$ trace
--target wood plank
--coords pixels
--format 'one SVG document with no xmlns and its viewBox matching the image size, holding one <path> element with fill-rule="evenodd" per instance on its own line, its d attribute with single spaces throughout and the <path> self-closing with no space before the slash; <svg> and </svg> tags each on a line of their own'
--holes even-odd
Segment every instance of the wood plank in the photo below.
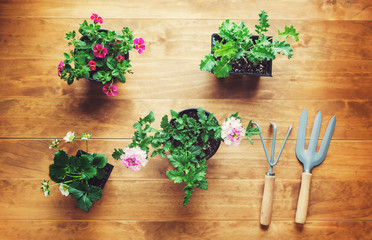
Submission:
<svg viewBox="0 0 372 240">
<path fill-rule="evenodd" d="M 255 19 L 258 13 L 261 9 L 265 9 L 271 18 L 276 19 L 323 19 L 364 20 L 369 19 L 372 14 L 369 0 L 347 1 L 298 1 L 292 0 L 283 2 L 273 0 L 252 2 L 241 0 L 230 2 L 222 1 L 205 1 L 201 0 L 193 1 L 182 0 L 175 2 L 171 2 L 162 0 L 144 1 L 140 4 L 130 1 L 120 2 L 113 0 L 109 0 L 104 2 L 98 1 L 94 1 L 94 9 L 100 9 L 96 12 L 104 18 L 108 16 L 118 18 L 160 18 L 183 19 L 205 19 L 216 18 L 220 19 L 231 18 L 244 18 L 249 17 Z M 0 4 L 0 16 L 7 17 L 26 17 L 30 18 L 39 17 L 54 17 L 52 18 L 90 16 L 92 12 L 92 6 L 76 1 L 69 0 L 65 1 L 40 0 L 36 1 L 27 1 L 17 0 L 15 1 L 2 1 Z"/>
<path fill-rule="evenodd" d="M 90 98 L 84 99 L 46 99 L 40 98 L 0 99 L 0 138 L 63 138 L 67 131 L 73 130 L 79 132 L 92 132 L 96 138 L 131 138 L 133 133 L 132 125 L 140 118 L 147 115 L 150 111 L 154 111 L 156 119 L 154 126 L 159 126 L 162 115 L 169 114 L 170 108 L 179 111 L 191 107 L 201 107 L 210 112 L 214 113 L 217 119 L 221 122 L 235 112 L 239 112 L 245 126 L 252 119 L 262 125 L 263 136 L 269 136 L 269 121 L 273 119 L 282 131 L 278 132 L 277 138 L 284 138 L 288 125 L 293 125 L 292 139 L 297 136 L 297 132 L 299 117 L 304 108 L 308 108 L 309 123 L 307 127 L 309 136 L 310 134 L 313 120 L 318 110 L 323 112 L 324 125 L 321 129 L 319 136 L 323 136 L 326 129 L 326 124 L 333 115 L 337 115 L 337 125 L 332 139 L 371 139 L 370 122 L 372 110 L 372 101 L 322 101 L 310 100 L 306 101 L 266 100 L 257 101 L 246 99 L 211 99 L 183 99 L 181 95 L 177 100 L 168 99 L 134 99 L 128 100 L 107 98 L 103 99 Z"/>
<path fill-rule="evenodd" d="M 49 178 L 48 167 L 52 162 L 54 151 L 48 149 L 49 140 L 0 140 L 0 151 L 2 155 L 0 162 L 0 179 L 5 180 L 9 179 L 40 180 Z M 321 165 L 313 169 L 313 179 L 320 181 L 340 181 L 344 180 L 355 181 L 369 179 L 372 174 L 372 169 L 368 167 L 370 163 L 370 150 L 372 146 L 372 141 L 357 141 L 333 140 L 331 144 L 325 160 Z M 269 169 L 260 141 L 255 139 L 253 147 L 246 141 L 237 147 L 228 147 L 223 144 L 215 155 L 208 162 L 207 178 L 211 180 L 256 180 L 263 181 L 264 175 Z M 115 161 L 111 156 L 114 148 L 123 148 L 131 142 L 127 139 L 109 140 L 93 140 L 88 144 L 91 151 L 104 154 L 108 157 L 109 162 L 115 166 L 110 179 L 115 180 L 167 180 L 166 171 L 172 168 L 167 160 L 160 157 L 150 158 L 146 167 L 137 172 L 132 172 L 123 166 L 120 161 Z M 303 169 L 301 164 L 295 156 L 295 140 L 289 140 L 286 145 L 278 163 L 274 168 L 277 180 L 300 180 Z M 71 155 L 76 153 L 76 146 L 69 144 L 65 144 L 61 140 L 61 147 Z M 279 151 L 282 141 L 277 141 L 275 157 Z M 269 152 L 271 148 L 271 141 L 265 141 Z"/>
<path fill-rule="evenodd" d="M 0 201 L 0 220 L 41 220 L 45 219 L 66 220 L 108 220 L 112 219 L 123 220 L 195 220 L 259 220 L 264 180 L 209 180 L 209 190 L 203 190 L 197 189 L 194 193 L 190 203 L 187 207 L 183 207 L 182 203 L 184 195 L 181 184 L 175 184 L 168 180 L 109 180 L 106 185 L 101 199 L 95 203 L 88 214 L 78 208 L 75 200 L 61 195 L 57 187 L 51 188 L 51 196 L 45 197 L 40 188 L 42 180 L 21 180 L 14 179 L 10 180 L 0 180 L 0 193 L 2 197 Z M 320 181 L 313 177 L 311 184 L 309 206 L 307 220 L 312 221 L 329 221 L 372 220 L 372 204 L 370 200 L 372 196 L 372 184 L 371 180 L 357 181 L 350 181 L 346 179 L 342 181 Z M 273 205 L 272 221 L 281 220 L 293 221 L 295 214 L 300 186 L 300 178 L 296 181 L 290 181 L 280 180 L 276 181 Z"/>
<path fill-rule="evenodd" d="M 129 27 L 135 36 L 144 38 L 146 46 L 146 52 L 140 56 L 133 51 L 130 56 L 133 61 L 133 65 L 145 58 L 154 60 L 165 59 L 203 59 L 206 54 L 210 52 L 210 42 L 211 34 L 217 32 L 222 20 L 183 20 L 133 19 L 107 19 L 102 27 L 118 31 L 124 26 Z M 272 27 L 266 35 L 276 35 L 277 29 L 282 29 L 286 25 L 294 25 L 300 34 L 300 42 L 291 41 L 294 51 L 293 59 L 310 61 L 317 60 L 336 60 L 344 59 L 348 61 L 355 60 L 371 60 L 372 51 L 371 45 L 372 41 L 371 36 L 372 30 L 370 21 L 294 21 L 273 20 Z M 31 24 L 21 18 L 2 19 L 3 25 L 8 27 L 0 29 L 0 42 L 2 46 L 2 52 L 1 59 L 50 59 L 63 58 L 63 52 L 70 51 L 64 38 L 66 32 L 77 29 L 83 19 L 54 19 L 34 18 Z M 245 20 L 246 25 L 252 30 L 257 21 Z M 286 59 L 283 55 L 277 59 Z"/>
<path fill-rule="evenodd" d="M 368 239 L 372 238 L 372 232 L 367 230 L 372 228 L 372 223 L 369 221 L 335 222 L 315 221 L 307 222 L 305 226 L 301 227 L 292 222 L 273 221 L 268 229 L 260 228 L 258 221 L 124 221 L 117 220 L 103 221 L 62 221 L 45 220 L 41 221 L 0 221 L 0 239 L 54 239 L 56 235 L 60 238 L 68 239 L 72 237 L 76 239 L 161 239 L 168 240 L 178 239 L 182 240 L 191 239 L 206 239 L 225 240 L 227 236 L 230 240 L 253 239 L 275 239 L 279 240 L 296 239 L 306 239 L 311 240 L 316 239 L 341 240 Z"/>
<path fill-rule="evenodd" d="M 257 100 L 267 99 L 288 100 L 311 100 L 316 96 L 318 100 L 364 100 L 372 90 L 372 70 L 370 61 L 312 61 L 291 59 L 290 63 L 286 60 L 276 60 L 274 66 L 274 78 L 255 78 L 234 76 L 224 79 L 217 79 L 213 74 L 200 71 L 198 65 L 201 60 L 170 60 L 154 61 L 146 58 L 133 64 L 134 75 L 128 75 L 126 84 L 117 83 L 119 94 L 114 99 L 133 99 L 140 98 L 159 99 L 163 98 L 176 99 L 180 97 L 188 99 L 240 99 L 253 98 Z M 0 97 L 33 97 L 56 98 L 97 98 L 104 99 L 108 97 L 102 92 L 102 85 L 82 79 L 70 86 L 57 76 L 56 66 L 58 65 L 58 60 L 23 60 L 19 59 L 11 60 L 1 59 L 0 64 L 0 82 L 6 82 L 6 87 L 0 89 Z"/>
</svg>

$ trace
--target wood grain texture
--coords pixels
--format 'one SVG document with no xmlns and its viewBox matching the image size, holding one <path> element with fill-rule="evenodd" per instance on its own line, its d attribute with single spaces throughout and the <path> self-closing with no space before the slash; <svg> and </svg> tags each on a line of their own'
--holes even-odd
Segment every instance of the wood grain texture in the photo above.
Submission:
<svg viewBox="0 0 372 240">
<path fill-rule="evenodd" d="M 0 152 L 2 153 L 0 175 L 0 180 L 17 179 L 43 180 L 48 178 L 48 167 L 52 162 L 54 150 L 49 150 L 48 146 L 53 139 L 48 140 L 0 140 Z M 219 180 L 256 180 L 263 181 L 265 174 L 269 169 L 262 146 L 259 140 L 254 140 L 254 146 L 245 141 L 237 147 L 227 147 L 223 143 L 218 151 L 208 162 L 207 178 Z M 372 174 L 372 169 L 367 167 L 371 160 L 370 153 L 372 146 L 372 141 L 356 141 L 332 140 L 325 160 L 321 165 L 313 169 L 314 178 L 320 181 L 341 181 L 346 179 L 350 181 L 367 180 Z M 164 180 L 168 179 L 164 173 L 172 167 L 167 160 L 158 156 L 150 159 L 148 165 L 139 172 L 132 172 L 123 166 L 120 161 L 115 161 L 111 157 L 114 148 L 123 148 L 129 144 L 131 140 L 125 139 L 110 140 L 94 139 L 89 144 L 90 151 L 105 154 L 115 167 L 110 179 L 115 180 Z M 295 156 L 295 140 L 288 140 L 278 163 L 273 169 L 278 180 L 300 181 L 303 169 L 301 164 Z M 61 143 L 62 147 L 71 155 L 76 153 L 76 146 Z M 271 141 L 265 141 L 270 152 Z M 283 140 L 278 140 L 276 144 L 281 144 Z M 275 156 L 279 148 L 277 146 Z"/>
<path fill-rule="evenodd" d="M 119 94 L 114 99 L 161 99 L 165 98 L 172 99 L 244 99 L 267 100 L 273 99 L 280 100 L 312 100 L 316 94 L 316 100 L 364 100 L 372 90 L 372 70 L 370 61 L 349 61 L 339 60 L 335 61 L 319 60 L 312 61 L 291 59 L 276 60 L 273 67 L 274 77 L 270 78 L 258 78 L 234 76 L 224 79 L 218 79 L 211 73 L 203 72 L 199 70 L 200 59 L 191 60 L 175 60 L 167 59 L 160 62 L 142 58 L 133 63 L 134 75 L 128 75 L 126 84 L 117 83 Z M 0 88 L 0 97 L 13 97 L 20 98 L 27 97 L 50 98 L 92 98 L 107 99 L 106 95 L 102 91 L 102 84 L 96 84 L 84 79 L 75 82 L 70 86 L 58 77 L 56 67 L 60 60 L 35 59 L 31 61 L 18 59 L 0 59 L 0 80 L 7 83 L 7 88 Z M 162 89 L 162 91 L 157 91 L 153 89 Z M 336 71 L 343 74 L 335 74 Z"/>
<path fill-rule="evenodd" d="M 295 239 L 300 239 L 311 240 L 316 239 L 339 240 L 353 240 L 368 239 L 372 238 L 372 233 L 367 230 L 372 228 L 372 223 L 368 221 L 342 222 L 322 221 L 307 222 L 308 227 L 301 228 L 292 222 L 278 221 L 273 221 L 269 229 L 260 228 L 256 221 L 227 221 L 223 222 L 219 221 L 127 221 L 123 220 L 99 221 L 58 221 L 0 221 L 0 238 L 12 240 L 25 239 L 55 239 L 55 236 L 65 239 L 106 239 L 104 238 L 123 240 L 133 239 L 140 240 L 151 240 L 158 239 L 169 240 L 178 239 L 183 240 L 198 239 L 225 240 L 227 236 L 230 240 L 253 239 L 276 239 L 280 240 Z M 17 231 L 20 227 L 23 231 Z M 364 228 L 366 231 L 359 231 Z"/>
<path fill-rule="evenodd" d="M 132 126 L 141 117 L 145 117 L 150 111 L 154 111 L 156 120 L 153 126 L 160 126 L 161 117 L 170 113 L 170 109 L 177 111 L 192 107 L 200 107 L 214 114 L 221 123 L 225 119 L 238 110 L 245 126 L 253 119 L 264 127 L 262 131 L 264 136 L 269 135 L 269 122 L 275 120 L 278 128 L 284 130 L 277 133 L 277 137 L 283 139 L 289 126 L 293 124 L 292 138 L 296 138 L 299 118 L 301 112 L 304 108 L 308 109 L 309 123 L 307 127 L 310 134 L 314 117 L 318 111 L 323 112 L 323 125 L 325 126 L 333 115 L 337 115 L 337 122 L 333 137 L 335 139 L 371 139 L 372 131 L 366 131 L 371 127 L 372 101 L 368 100 L 352 101 L 339 100 L 335 101 L 320 101 L 314 100 L 304 101 L 270 100 L 259 101 L 246 99 L 236 99 L 232 100 L 218 99 L 134 99 L 127 100 L 106 98 L 102 99 L 89 98 L 63 99 L 50 99 L 46 100 L 42 98 L 2 98 L 0 102 L 0 121 L 4 124 L 0 125 L 0 138 L 60 138 L 66 135 L 67 129 L 73 128 L 77 131 L 85 132 L 94 129 L 94 135 L 98 138 L 132 138 L 133 132 Z M 326 128 L 322 126 L 320 137 L 324 135 Z"/>
<path fill-rule="evenodd" d="M 175 1 L 154 0 L 134 1 L 94 0 L 87 3 L 82 1 L 38 0 L 0 0 L 0 84 L 0 233 L 0 239 L 133 239 L 137 240 L 190 239 L 284 239 L 372 239 L 372 183 L 371 178 L 372 120 L 372 6 L 369 0 L 321 0 L 253 1 L 247 0 L 219 1 L 215 0 Z M 259 222 L 265 175 L 269 168 L 258 136 L 254 137 L 254 146 L 245 140 L 237 147 L 228 147 L 223 144 L 213 158 L 208 161 L 207 177 L 209 184 L 208 191 L 196 190 L 188 207 L 182 207 L 182 184 L 173 184 L 164 173 L 172 167 L 167 160 L 158 156 L 150 159 L 146 167 L 133 173 L 111 158 L 112 149 L 127 146 L 133 133 L 132 124 L 153 110 L 155 114 L 155 126 L 159 126 L 161 117 L 172 109 L 178 111 L 190 107 L 201 107 L 215 114 L 220 122 L 238 110 L 245 126 L 251 118 L 260 124 L 266 144 L 270 152 L 272 130 L 269 126 L 272 120 L 278 127 L 276 156 L 288 128 L 292 124 L 293 129 L 279 162 L 273 169 L 276 174 L 272 221 L 268 228 L 261 227 Z M 104 97 L 101 86 L 83 79 L 69 86 L 57 77 L 57 65 L 69 49 L 64 38 L 66 32 L 77 29 L 80 22 L 89 18 L 92 12 L 97 13 L 105 19 L 101 27 L 117 31 L 126 26 L 133 30 L 135 36 L 145 38 L 146 50 L 141 56 L 132 51 L 130 57 L 134 74 L 127 76 L 126 84 L 117 84 L 120 94 L 114 98 Z M 280 55 L 273 63 L 273 78 L 236 77 L 218 79 L 212 74 L 198 70 L 200 61 L 210 50 L 210 34 L 217 32 L 222 21 L 228 18 L 237 22 L 244 21 L 251 31 L 257 23 L 257 14 L 262 9 L 267 11 L 271 25 L 268 34 L 273 35 L 285 25 L 294 25 L 300 34 L 300 42 L 290 41 L 295 51 L 292 60 Z M 91 132 L 94 139 L 90 142 L 89 149 L 106 155 L 115 168 L 104 190 L 102 199 L 94 204 L 89 214 L 79 210 L 73 198 L 62 196 L 55 186 L 49 198 L 44 197 L 40 189 L 42 179 L 48 179 L 48 168 L 55 152 L 47 147 L 54 138 L 62 138 L 70 130 L 78 133 Z M 324 136 L 326 125 L 334 114 L 337 118 L 336 127 L 325 162 L 313 169 L 307 221 L 303 226 L 294 223 L 302 171 L 302 166 L 295 156 L 295 149 L 299 116 L 304 107 L 308 110 L 307 140 L 309 138 L 314 117 L 319 110 L 324 116 L 319 138 Z M 77 151 L 74 146 L 61 142 L 61 146 L 71 155 Z"/>
<path fill-rule="evenodd" d="M 162 0 L 148 1 L 144 2 L 139 6 L 138 2 L 132 1 L 120 2 L 113 0 L 103 1 L 92 1 L 93 6 L 77 1 L 70 0 L 64 1 L 42 0 L 27 2 L 20 0 L 14 1 L 3 1 L 0 5 L 1 10 L 0 15 L 6 17 L 35 17 L 39 16 L 55 18 L 66 17 L 72 18 L 87 15 L 91 15 L 92 11 L 98 13 L 103 16 L 111 16 L 117 18 L 135 18 L 144 17 L 148 18 L 195 19 L 205 19 L 216 18 L 220 19 L 233 18 L 243 18 L 250 17 L 256 19 L 257 13 L 262 9 L 266 10 L 271 18 L 292 19 L 333 19 L 356 20 L 370 19 L 372 12 L 369 0 L 348 1 L 324 1 L 320 0 L 308 1 L 303 0 L 299 1 L 291 0 L 284 3 L 273 0 L 265 1 L 247 1 L 241 0 L 233 1 L 201 0 L 193 1 L 183 0 L 172 2 Z"/>
<path fill-rule="evenodd" d="M 107 19 L 102 27 L 117 31 L 121 30 L 125 26 L 130 28 L 136 37 L 141 37 L 145 40 L 146 50 L 141 56 L 133 51 L 130 55 L 134 65 L 142 59 L 197 59 L 197 64 L 210 52 L 211 34 L 217 32 L 222 20 L 165 20 L 141 19 L 141 21 L 129 19 Z M 372 51 L 371 46 L 372 42 L 371 35 L 372 31 L 367 21 L 320 21 L 272 20 L 270 29 L 266 35 L 276 35 L 278 29 L 283 30 L 285 25 L 294 25 L 300 34 L 300 41 L 288 40 L 292 45 L 294 52 L 293 60 L 306 60 L 310 62 L 314 60 L 326 60 L 330 61 L 345 60 L 349 61 L 358 60 L 371 60 Z M 83 19 L 52 19 L 36 18 L 32 20 L 36 23 L 31 25 L 21 18 L 2 19 L 3 24 L 0 28 L 0 42 L 2 46 L 2 54 L 1 59 L 63 59 L 63 53 L 70 50 L 67 45 L 67 41 L 63 39 L 68 31 L 77 30 Z M 257 20 L 250 20 L 240 19 L 236 21 L 244 20 L 245 23 L 253 33 Z M 278 59 L 285 59 L 285 56 L 278 56 Z M 57 66 L 60 61 L 55 61 Z M 196 65 L 195 70 L 199 71 Z M 289 65 L 291 60 L 287 60 Z M 84 19 L 88 19 L 89 15 Z"/>
<path fill-rule="evenodd" d="M 112 219 L 141 220 L 215 220 L 223 221 L 236 220 L 256 220 L 259 225 L 260 209 L 263 191 L 264 178 L 261 180 L 218 180 L 208 179 L 209 190 L 196 189 L 187 208 L 182 206 L 184 195 L 182 184 L 175 184 L 167 179 L 161 180 L 109 180 L 104 188 L 102 198 L 92 206 L 89 213 L 80 210 L 77 206 L 75 200 L 70 197 L 62 196 L 57 187 L 51 188 L 51 196 L 45 197 L 40 189 L 42 180 L 0 180 L 0 192 L 2 197 L 0 201 L 0 220 L 40 220 L 47 219 L 70 220 L 108 220 Z M 320 220 L 338 221 L 365 220 L 372 220 L 372 204 L 369 200 L 372 196 L 371 188 L 372 180 L 351 181 L 347 180 L 335 181 L 318 181 L 315 175 L 312 180 L 307 219 L 311 221 Z M 273 207 L 272 221 L 279 220 L 294 221 L 300 183 L 300 175 L 298 180 L 293 181 L 276 179 Z"/>
</svg>

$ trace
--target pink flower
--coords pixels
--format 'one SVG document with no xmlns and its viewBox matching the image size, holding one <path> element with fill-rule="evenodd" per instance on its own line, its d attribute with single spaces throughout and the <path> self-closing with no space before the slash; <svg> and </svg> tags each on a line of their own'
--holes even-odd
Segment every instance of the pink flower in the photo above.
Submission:
<svg viewBox="0 0 372 240">
<path fill-rule="evenodd" d="M 96 70 L 96 63 L 92 60 L 90 60 L 88 64 L 90 68 L 91 72 L 92 71 Z"/>
<path fill-rule="evenodd" d="M 239 145 L 242 139 L 244 138 L 246 131 L 243 127 L 241 123 L 241 120 L 234 117 L 230 117 L 224 122 L 222 124 L 221 138 L 223 139 L 225 144 L 229 146 L 234 145 Z"/>
<path fill-rule="evenodd" d="M 102 46 L 101 44 L 98 44 L 94 46 L 93 49 L 93 53 L 95 57 L 104 58 L 105 58 L 105 57 L 108 52 L 107 48 Z"/>
<path fill-rule="evenodd" d="M 141 168 L 141 166 L 145 166 L 147 164 L 148 160 L 146 159 L 147 155 L 146 152 L 137 146 L 137 147 L 132 148 L 126 147 L 124 150 L 125 154 L 121 155 L 120 157 L 124 166 L 128 168 L 132 171 L 139 171 Z"/>
<path fill-rule="evenodd" d="M 103 23 L 103 19 L 99 16 L 98 15 L 93 13 L 91 17 L 91 20 L 94 20 L 95 23 L 99 23 L 102 24 Z"/>
<path fill-rule="evenodd" d="M 110 85 L 106 84 L 103 87 L 103 91 L 108 97 L 112 97 L 118 95 L 118 93 L 119 93 L 117 89 L 114 85 Z"/>
<path fill-rule="evenodd" d="M 63 65 L 64 67 L 64 63 L 65 62 L 61 61 L 58 66 L 58 76 L 60 77 L 62 73 L 64 70 Z"/>
<path fill-rule="evenodd" d="M 118 62 L 120 62 L 124 60 L 124 57 L 121 55 L 117 55 L 116 59 L 117 59 Z"/>
<path fill-rule="evenodd" d="M 142 54 L 145 49 L 144 40 L 141 38 L 136 38 L 135 40 L 134 38 L 135 49 L 139 51 L 137 52 L 140 54 Z"/>
</svg>

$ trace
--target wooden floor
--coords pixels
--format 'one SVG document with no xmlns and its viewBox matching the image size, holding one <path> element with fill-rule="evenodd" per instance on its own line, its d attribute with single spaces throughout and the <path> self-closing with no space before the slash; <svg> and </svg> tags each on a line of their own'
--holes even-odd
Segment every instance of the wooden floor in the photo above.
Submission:
<svg viewBox="0 0 372 240">
<path fill-rule="evenodd" d="M 144 239 L 148 240 L 187 239 L 372 239 L 372 96 L 372 6 L 370 0 L 293 0 L 237 1 L 195 0 L 94 1 L 56 0 L 0 0 L 0 82 L 0 239 Z M 264 179 L 268 167 L 259 137 L 255 136 L 253 147 L 246 140 L 238 147 L 221 146 L 216 155 L 208 161 L 209 191 L 197 190 L 186 208 L 182 206 L 183 194 L 181 185 L 170 182 L 164 172 L 171 167 L 167 160 L 159 157 L 151 159 L 146 167 L 138 173 L 131 172 L 110 157 L 114 148 L 125 147 L 130 141 L 133 132 L 132 125 L 140 117 L 154 110 L 158 125 L 161 117 L 172 109 L 178 111 L 190 107 L 201 107 L 215 114 L 219 122 L 238 110 L 246 125 L 251 118 L 261 125 L 267 146 L 271 146 L 270 122 L 274 121 L 278 126 L 277 145 L 281 145 L 289 125 L 293 125 L 293 130 L 278 164 L 274 169 L 276 180 L 272 222 L 269 228 L 260 227 L 259 221 Z M 108 98 L 101 93 L 101 86 L 83 79 L 69 86 L 57 77 L 57 66 L 67 49 L 66 32 L 74 29 L 85 19 L 89 19 L 91 13 L 97 13 L 105 19 L 102 27 L 116 31 L 127 25 L 137 37 L 145 39 L 147 49 L 143 55 L 131 53 L 134 74 L 129 76 L 126 84 L 118 85 L 120 93 L 114 98 Z M 300 34 L 300 42 L 293 42 L 294 57 L 290 60 L 280 56 L 273 62 L 273 78 L 231 77 L 219 80 L 212 74 L 198 70 L 200 61 L 210 50 L 210 35 L 216 32 L 223 19 L 243 20 L 252 31 L 260 9 L 267 10 L 271 25 L 269 34 L 274 34 L 286 24 L 295 26 Z M 50 197 L 45 198 L 40 190 L 41 181 L 48 178 L 48 167 L 55 152 L 47 147 L 53 138 L 63 138 L 68 131 L 91 132 L 95 139 L 91 141 L 90 149 L 107 155 L 115 167 L 99 201 L 86 213 L 78 209 L 74 200 L 63 196 L 55 188 Z M 303 167 L 294 155 L 299 117 L 304 107 L 309 112 L 308 139 L 315 114 L 319 111 L 323 113 L 322 138 L 328 121 L 334 114 L 338 119 L 325 162 L 313 170 L 307 223 L 302 226 L 294 223 L 294 219 Z M 69 153 L 73 154 L 73 148 L 68 148 Z"/>
</svg>

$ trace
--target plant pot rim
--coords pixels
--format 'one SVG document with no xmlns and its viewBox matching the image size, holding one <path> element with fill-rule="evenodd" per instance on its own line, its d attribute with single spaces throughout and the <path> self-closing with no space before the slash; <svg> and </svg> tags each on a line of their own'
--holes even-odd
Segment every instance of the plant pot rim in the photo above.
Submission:
<svg viewBox="0 0 372 240">
<path fill-rule="evenodd" d="M 273 77 L 272 74 L 272 60 L 269 60 L 268 63 L 268 72 L 267 74 L 263 74 L 247 72 L 242 72 L 242 73 L 230 71 L 229 74 L 232 75 L 243 75 L 258 76 L 269 77 Z M 213 33 L 211 36 L 211 51 L 212 55 L 213 53 L 212 49 L 214 45 L 213 44 L 213 40 L 215 36 L 216 36 L 220 37 L 218 33 Z M 250 37 L 257 37 L 258 39 L 258 35 L 253 35 Z M 267 37 L 271 37 L 273 36 L 269 36 Z M 213 74 L 213 69 L 212 72 Z"/>
<path fill-rule="evenodd" d="M 214 140 L 217 141 L 217 144 L 215 148 L 214 147 L 210 154 L 205 157 L 206 160 L 210 159 L 218 150 L 220 146 L 221 142 L 222 141 Z M 184 109 L 178 112 L 179 115 L 183 113 L 185 113 L 189 111 L 193 111 L 197 112 L 197 109 L 199 108 L 186 108 L 188 109 Z M 203 109 L 205 113 L 206 113 L 208 117 L 211 113 L 206 110 Z M 219 125 L 220 125 L 218 121 L 215 117 L 214 115 L 213 118 L 218 124 Z"/>
</svg>

